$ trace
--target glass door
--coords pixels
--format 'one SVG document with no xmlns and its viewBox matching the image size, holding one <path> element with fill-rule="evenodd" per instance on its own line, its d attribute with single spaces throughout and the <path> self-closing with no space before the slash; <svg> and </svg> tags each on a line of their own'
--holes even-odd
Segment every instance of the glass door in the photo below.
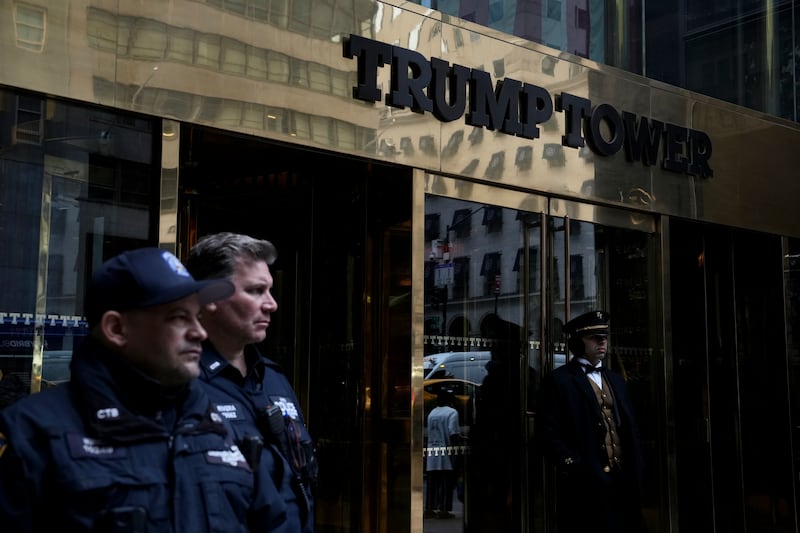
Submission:
<svg viewBox="0 0 800 533">
<path fill-rule="evenodd" d="M 657 252 L 654 221 L 649 217 L 464 183 L 437 176 L 426 176 L 423 367 L 423 530 L 429 532 L 554 531 L 555 481 L 534 447 L 536 396 L 540 377 L 568 360 L 561 327 L 569 318 L 593 309 L 607 309 L 613 316 L 612 364 L 627 376 L 642 413 L 654 408 L 654 393 L 661 378 L 653 375 L 659 339 L 655 303 Z M 653 477 L 650 498 L 652 521 L 657 522 L 659 482 Z M 656 457 L 657 425 L 648 426 L 648 447 Z"/>
<path fill-rule="evenodd" d="M 541 244 L 538 228 L 528 219 L 539 215 L 501 205 L 430 195 L 425 200 L 426 222 L 424 388 L 424 527 L 439 532 L 447 523 L 447 531 L 519 531 L 525 503 L 522 497 L 525 434 L 521 416 L 527 382 L 534 379 L 537 368 L 527 362 L 540 348 L 541 275 L 533 265 L 539 265 Z"/>
</svg>

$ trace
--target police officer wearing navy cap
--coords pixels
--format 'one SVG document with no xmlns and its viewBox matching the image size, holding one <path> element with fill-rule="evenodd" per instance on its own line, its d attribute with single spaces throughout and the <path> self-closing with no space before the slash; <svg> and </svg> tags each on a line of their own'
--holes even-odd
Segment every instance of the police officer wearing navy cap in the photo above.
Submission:
<svg viewBox="0 0 800 533">
<path fill-rule="evenodd" d="M 115 256 L 96 269 L 88 286 L 85 304 L 90 333 L 73 353 L 70 382 L 23 399 L 0 412 L 0 531 L 17 533 L 63 531 L 90 532 L 286 532 L 286 509 L 266 469 L 252 470 L 233 440 L 231 427 L 214 409 L 198 379 L 201 344 L 207 335 L 198 318 L 204 305 L 231 296 L 234 286 L 223 280 L 196 282 L 174 255 L 158 248 L 141 248 Z"/>
<path fill-rule="evenodd" d="M 574 358 L 544 377 L 541 384 L 537 414 L 537 441 L 545 456 L 557 471 L 557 511 L 558 530 L 562 533 L 589 531 L 597 533 L 639 533 L 645 531 L 639 497 L 642 478 L 642 451 L 633 407 L 622 375 L 605 368 L 604 362 L 608 351 L 609 317 L 608 312 L 598 310 L 583 314 L 566 323 L 563 330 L 568 336 L 567 345 Z"/>
</svg>

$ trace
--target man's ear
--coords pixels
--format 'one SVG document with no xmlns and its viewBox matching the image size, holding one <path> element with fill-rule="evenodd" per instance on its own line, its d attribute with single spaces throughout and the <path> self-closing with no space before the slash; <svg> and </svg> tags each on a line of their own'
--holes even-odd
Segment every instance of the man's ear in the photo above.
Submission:
<svg viewBox="0 0 800 533">
<path fill-rule="evenodd" d="M 201 311 L 198 316 L 199 319 L 202 325 L 204 320 L 204 319 L 212 315 L 216 312 L 217 308 L 216 302 L 213 302 L 206 304 L 202 307 Z"/>
<path fill-rule="evenodd" d="M 102 334 L 108 343 L 117 348 L 123 348 L 128 342 L 124 318 L 121 313 L 111 310 L 104 313 L 99 324 Z"/>
</svg>

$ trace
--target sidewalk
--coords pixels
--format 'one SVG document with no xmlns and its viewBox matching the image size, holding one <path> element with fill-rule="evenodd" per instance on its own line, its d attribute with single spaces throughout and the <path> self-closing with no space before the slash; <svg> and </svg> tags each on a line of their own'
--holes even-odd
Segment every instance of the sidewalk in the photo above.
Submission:
<svg viewBox="0 0 800 533">
<path fill-rule="evenodd" d="M 423 527 L 424 533 L 463 533 L 463 504 L 454 494 L 452 511 L 455 516 L 454 518 L 435 518 L 423 519 Z"/>
</svg>

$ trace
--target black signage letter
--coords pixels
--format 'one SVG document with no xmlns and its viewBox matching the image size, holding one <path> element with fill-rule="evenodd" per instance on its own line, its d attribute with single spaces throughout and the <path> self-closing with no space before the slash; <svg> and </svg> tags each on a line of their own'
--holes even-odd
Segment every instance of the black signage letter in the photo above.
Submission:
<svg viewBox="0 0 800 533">
<path fill-rule="evenodd" d="M 629 112 L 623 112 L 623 117 L 625 128 L 625 152 L 627 161 L 640 161 L 644 164 L 649 166 L 657 162 L 658 150 L 659 144 L 664 128 L 664 124 L 660 121 L 652 119 L 649 123 L 647 117 L 640 117 L 639 124 L 636 124 L 636 115 Z"/>
<path fill-rule="evenodd" d="M 432 111 L 434 105 L 426 93 L 426 89 L 431 80 L 431 66 L 422 54 L 415 51 L 394 47 L 391 71 L 391 91 L 386 98 L 387 105 L 399 108 L 408 107 L 413 111 L 419 113 L 426 111 Z"/>
<path fill-rule="evenodd" d="M 470 69 L 460 65 L 454 64 L 451 69 L 448 62 L 438 58 L 432 58 L 430 64 L 433 72 L 433 76 L 428 91 L 428 95 L 433 101 L 433 113 L 436 118 L 444 122 L 454 121 L 463 116 L 466 108 L 466 90 L 470 75 Z"/>
<path fill-rule="evenodd" d="M 553 109 L 553 105 L 552 100 L 548 92 L 544 88 L 534 85 L 525 83 L 523 84 L 520 102 L 520 115 L 523 125 L 523 129 L 520 136 L 530 139 L 538 138 L 540 131 L 537 125 L 545 122 L 552 117 Z"/>
<path fill-rule="evenodd" d="M 562 136 L 562 145 L 575 148 L 584 146 L 584 140 L 581 134 L 581 127 L 582 119 L 586 117 L 591 107 L 591 100 L 582 98 L 566 93 L 561 93 L 556 99 L 556 110 L 565 112 L 565 135 Z"/>
<path fill-rule="evenodd" d="M 377 68 L 391 62 L 392 49 L 390 45 L 351 34 L 349 38 L 343 41 L 343 56 L 349 58 L 358 57 L 357 68 L 358 85 L 353 88 L 353 98 L 369 102 L 375 102 L 381 100 L 381 92 L 377 85 Z"/>
<path fill-rule="evenodd" d="M 673 124 L 667 123 L 665 127 L 664 142 L 664 149 L 663 168 L 670 171 L 682 173 L 686 173 L 688 169 L 688 160 L 684 153 L 684 147 L 688 140 L 688 129 Z"/>
<path fill-rule="evenodd" d="M 688 172 L 693 175 L 700 177 L 713 177 L 713 169 L 707 164 L 712 152 L 712 144 L 708 135 L 704 132 L 696 130 L 689 130 L 689 142 L 691 149 L 691 162 L 689 166 Z"/>
<path fill-rule="evenodd" d="M 609 104 L 599 104 L 593 110 L 590 118 L 586 118 L 586 139 L 592 151 L 600 155 L 609 156 L 614 154 L 619 151 L 623 143 L 623 123 L 621 118 L 615 108 Z M 604 138 L 600 129 L 600 125 L 604 119 L 609 127 L 611 137 L 608 141 Z"/>
<path fill-rule="evenodd" d="M 509 78 L 497 83 L 496 91 L 492 91 L 490 74 L 473 69 L 470 84 L 470 104 L 471 112 L 467 114 L 466 121 L 470 125 L 483 126 L 493 130 L 499 130 L 508 134 L 522 133 L 522 126 L 519 119 L 519 102 L 521 82 Z"/>
</svg>

